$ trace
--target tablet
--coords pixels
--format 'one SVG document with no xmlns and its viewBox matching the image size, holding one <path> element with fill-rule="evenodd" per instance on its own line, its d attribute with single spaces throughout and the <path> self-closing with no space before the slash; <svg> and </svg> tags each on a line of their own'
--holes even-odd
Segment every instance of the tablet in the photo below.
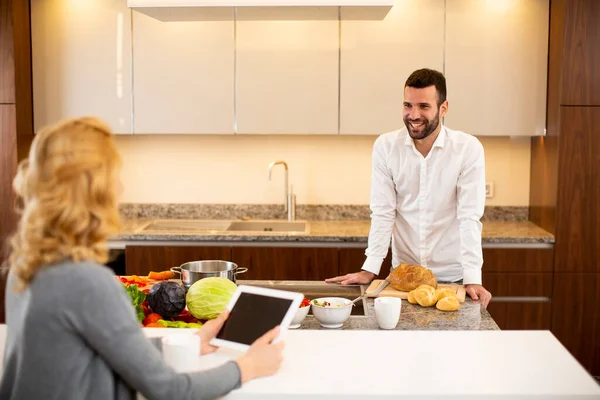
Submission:
<svg viewBox="0 0 600 400">
<path fill-rule="evenodd" d="M 235 350 L 246 351 L 254 341 L 279 324 L 281 332 L 273 342 L 277 341 L 288 328 L 305 295 L 301 293 L 251 286 L 239 285 L 226 308 L 231 311 L 229 316 L 215 338 L 211 340 L 210 344 Z"/>
</svg>

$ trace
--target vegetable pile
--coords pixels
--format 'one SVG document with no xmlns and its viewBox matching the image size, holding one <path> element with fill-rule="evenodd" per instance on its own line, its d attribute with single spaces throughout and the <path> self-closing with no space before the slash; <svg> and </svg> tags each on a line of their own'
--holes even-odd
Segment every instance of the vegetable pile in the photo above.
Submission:
<svg viewBox="0 0 600 400">
<path fill-rule="evenodd" d="M 225 309 L 237 287 L 230 279 L 216 277 L 204 278 L 194 283 L 186 293 L 185 289 L 180 280 L 172 280 L 173 274 L 170 270 L 161 272 L 151 272 L 148 277 L 132 276 L 121 276 L 117 277 L 124 287 L 130 298 L 138 320 L 143 327 L 192 328 L 199 328 L 206 321 L 217 317 Z"/>
</svg>

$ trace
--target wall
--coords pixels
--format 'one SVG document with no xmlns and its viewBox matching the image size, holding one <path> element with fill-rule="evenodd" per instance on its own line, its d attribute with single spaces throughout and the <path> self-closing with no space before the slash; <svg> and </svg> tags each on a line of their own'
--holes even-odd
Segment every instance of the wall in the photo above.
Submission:
<svg viewBox="0 0 600 400">
<path fill-rule="evenodd" d="M 289 167 L 289 182 L 293 185 L 298 204 L 369 204 L 371 156 L 372 146 L 376 136 L 273 136 L 252 135 L 225 136 L 136 135 L 116 137 L 124 162 L 122 177 L 125 188 L 124 201 L 139 203 L 274 203 L 283 202 L 284 178 L 283 167 L 278 165 L 273 170 L 271 182 L 267 179 L 268 164 L 275 160 L 285 160 Z M 528 206 L 529 199 L 530 137 L 481 137 L 486 153 L 487 179 L 495 184 L 495 197 L 488 200 L 487 205 Z"/>
</svg>

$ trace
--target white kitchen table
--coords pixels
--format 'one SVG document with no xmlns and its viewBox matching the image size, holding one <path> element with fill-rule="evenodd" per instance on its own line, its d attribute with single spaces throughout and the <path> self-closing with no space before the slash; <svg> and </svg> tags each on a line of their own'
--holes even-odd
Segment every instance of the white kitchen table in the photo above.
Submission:
<svg viewBox="0 0 600 400">
<path fill-rule="evenodd" d="M 287 332 L 284 362 L 280 371 L 274 376 L 251 381 L 227 395 L 225 399 L 369 399 L 373 398 L 416 399 L 570 399 L 600 399 L 600 386 L 549 331 L 411 331 L 293 330 Z M 207 369 L 237 357 L 235 353 L 222 349 L 214 353 L 195 358 L 189 368 L 197 370 Z M 185 329 L 145 328 L 144 332 L 149 337 L 188 333 Z M 3 352 L 6 330 L 6 325 L 0 325 L 0 344 Z"/>
</svg>

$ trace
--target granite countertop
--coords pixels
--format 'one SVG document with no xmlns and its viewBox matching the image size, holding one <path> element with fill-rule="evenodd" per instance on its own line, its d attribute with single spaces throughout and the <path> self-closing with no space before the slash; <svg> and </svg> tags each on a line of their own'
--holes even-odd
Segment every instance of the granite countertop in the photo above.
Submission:
<svg viewBox="0 0 600 400">
<path fill-rule="evenodd" d="M 400 318 L 396 330 L 500 330 L 488 311 L 479 304 L 473 301 L 468 296 L 458 311 L 448 312 L 441 311 L 434 307 L 423 307 L 419 305 L 414 305 L 403 299 L 402 301 Z M 351 316 L 340 329 L 363 330 L 379 329 L 375 318 L 374 299 L 367 298 L 367 316 Z M 308 315 L 298 329 L 331 329 L 321 327 L 319 323 L 312 315 Z"/>
<path fill-rule="evenodd" d="M 473 301 L 467 294 L 465 302 L 461 304 L 459 310 L 451 312 L 445 312 L 433 307 L 424 307 L 410 303 L 404 299 L 402 301 L 400 318 L 396 330 L 500 330 L 488 311 L 478 303 Z M 364 293 L 368 285 L 343 285 L 328 283 L 321 281 L 285 281 L 253 280 L 238 280 L 238 284 L 243 285 L 258 286 L 298 292 L 302 293 L 310 299 L 318 297 L 333 297 L 355 298 L 360 293 Z M 366 298 L 366 315 L 353 315 L 338 329 L 357 330 L 375 330 L 379 329 L 375 316 L 374 303 L 374 298 Z M 307 316 L 298 329 L 319 330 L 317 329 L 333 330 L 329 328 L 323 328 L 311 313 Z"/>
<path fill-rule="evenodd" d="M 370 220 L 305 220 L 308 225 L 308 232 L 277 232 L 212 230 L 214 231 L 188 230 L 150 230 L 144 229 L 150 224 L 158 220 L 163 221 L 199 221 L 182 219 L 131 218 L 125 220 L 121 234 L 112 238 L 111 241 L 178 241 L 209 242 L 219 241 L 234 242 L 333 242 L 344 242 L 367 243 L 370 226 Z M 554 236 L 529 221 L 494 221 L 483 221 L 483 244 L 554 244 Z"/>
</svg>

